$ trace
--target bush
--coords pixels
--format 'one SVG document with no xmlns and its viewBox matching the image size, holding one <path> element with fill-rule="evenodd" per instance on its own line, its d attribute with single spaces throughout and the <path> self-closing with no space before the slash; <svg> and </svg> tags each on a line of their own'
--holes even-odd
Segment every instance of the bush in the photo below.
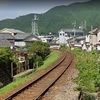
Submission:
<svg viewBox="0 0 100 100">
<path fill-rule="evenodd" d="M 0 66 L 4 65 L 2 66 L 6 66 L 10 65 L 10 62 L 11 64 L 13 54 L 11 50 L 9 49 L 11 48 L 6 47 L 5 48 L 1 48 L 0 51 Z"/>
<path fill-rule="evenodd" d="M 83 93 L 83 95 L 82 100 L 95 100 L 95 97 L 92 95 L 88 93 Z"/>
<path fill-rule="evenodd" d="M 100 90 L 100 73 L 99 75 L 100 71 L 100 62 L 97 60 L 99 60 L 99 56 L 100 56 L 98 52 L 95 51 L 89 52 L 84 51 L 76 49 L 74 50 L 73 51 L 73 52 L 76 58 L 76 66 L 80 72 L 77 78 L 76 79 L 77 83 L 81 89 L 82 91 L 95 92 Z"/>
<path fill-rule="evenodd" d="M 40 66 L 44 63 L 43 62 L 47 57 L 50 53 L 50 49 L 48 44 L 46 43 L 44 43 L 40 41 L 37 41 L 35 42 L 31 45 L 32 46 L 28 48 L 29 54 L 29 55 L 33 60 L 33 61 L 35 64 L 36 66 L 38 62 L 38 66 Z"/>
<path fill-rule="evenodd" d="M 37 67 L 38 67 L 42 65 L 43 65 L 43 60 L 41 56 L 37 56 L 34 62 L 35 62 L 36 66 Z"/>
</svg>

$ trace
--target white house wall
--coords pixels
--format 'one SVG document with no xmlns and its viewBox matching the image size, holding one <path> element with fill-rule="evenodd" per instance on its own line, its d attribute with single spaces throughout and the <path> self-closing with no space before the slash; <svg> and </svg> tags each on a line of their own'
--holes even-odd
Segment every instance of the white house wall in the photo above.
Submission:
<svg viewBox="0 0 100 100">
<path fill-rule="evenodd" d="M 100 50 L 100 45 L 97 45 L 97 50 Z"/>
<path fill-rule="evenodd" d="M 99 43 L 100 39 L 100 31 L 97 35 L 97 40 Z"/>
<path fill-rule="evenodd" d="M 86 42 L 90 42 L 90 35 L 86 35 Z"/>
<path fill-rule="evenodd" d="M 17 46 L 22 47 L 26 45 L 25 42 L 21 42 L 17 41 L 19 42 L 15 42 L 15 46 Z"/>
<path fill-rule="evenodd" d="M 92 35 L 92 43 L 94 46 L 97 42 L 97 36 L 96 35 Z"/>
<path fill-rule="evenodd" d="M 42 42 L 47 42 L 47 39 L 45 38 L 41 38 Z"/>
<path fill-rule="evenodd" d="M 66 43 L 65 34 L 62 30 L 60 33 L 59 31 L 59 44 L 62 45 Z"/>
</svg>

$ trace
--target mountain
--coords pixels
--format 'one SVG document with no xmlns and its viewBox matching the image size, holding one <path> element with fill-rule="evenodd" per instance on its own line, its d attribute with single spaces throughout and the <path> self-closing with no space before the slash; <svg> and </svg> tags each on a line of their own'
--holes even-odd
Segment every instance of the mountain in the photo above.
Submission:
<svg viewBox="0 0 100 100">
<path fill-rule="evenodd" d="M 87 2 L 81 3 L 74 3 L 67 6 L 58 6 L 51 9 L 45 13 L 41 14 L 38 14 L 39 19 L 38 23 L 39 33 L 42 34 L 49 34 L 47 33 L 51 32 L 55 34 L 57 34 L 60 29 L 63 28 L 73 28 L 74 26 L 75 25 L 75 26 L 77 29 L 80 25 L 85 28 L 85 31 L 89 31 L 91 29 L 91 25 L 95 28 L 99 26 L 100 26 L 100 12 L 99 14 L 100 10 L 100 1 L 98 0 L 92 0 Z M 21 16 L 14 19 L 8 19 L 0 21 L 0 29 L 5 28 L 5 27 L 8 28 L 13 28 L 21 30 L 27 32 L 31 32 L 31 25 L 32 19 L 34 15 L 35 14 L 29 14 L 27 15 Z M 76 24 L 72 25 L 74 24 L 73 23 L 76 22 Z"/>
</svg>

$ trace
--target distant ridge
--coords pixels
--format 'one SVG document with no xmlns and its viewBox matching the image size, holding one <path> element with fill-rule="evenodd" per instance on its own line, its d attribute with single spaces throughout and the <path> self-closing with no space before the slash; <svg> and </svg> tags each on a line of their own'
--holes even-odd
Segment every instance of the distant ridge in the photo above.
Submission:
<svg viewBox="0 0 100 100">
<path fill-rule="evenodd" d="M 100 26 L 100 5 L 99 0 L 92 0 L 87 2 L 81 3 L 74 3 L 67 6 L 58 6 L 51 9 L 45 13 L 41 14 L 38 14 L 39 18 L 38 25 L 39 29 L 39 33 L 42 34 L 49 34 L 49 32 L 53 32 L 51 33 L 57 34 L 60 29 L 63 28 L 73 28 L 73 23 L 76 22 L 76 27 L 77 29 L 80 25 L 83 26 L 84 26 L 84 21 L 86 25 L 86 30 L 84 31 L 88 31 L 91 30 L 91 26 L 93 26 L 95 28 L 99 26 Z M 14 19 L 8 19 L 0 21 L 0 29 L 2 29 L 6 27 L 9 28 L 13 28 L 21 30 L 29 33 L 30 31 L 31 33 L 31 22 L 34 15 L 35 14 L 29 14 L 27 15 L 21 16 Z"/>
</svg>

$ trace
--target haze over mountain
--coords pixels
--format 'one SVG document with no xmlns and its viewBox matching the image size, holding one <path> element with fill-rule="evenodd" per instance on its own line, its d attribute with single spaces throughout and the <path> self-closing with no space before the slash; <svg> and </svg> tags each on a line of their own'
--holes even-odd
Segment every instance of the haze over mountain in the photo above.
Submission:
<svg viewBox="0 0 100 100">
<path fill-rule="evenodd" d="M 19 16 L 28 14 L 33 13 L 37 13 L 39 14 L 44 13 L 50 9 L 56 6 L 67 5 L 68 5 L 72 3 L 79 2 L 85 2 L 90 0 L 0 0 L 0 20 L 2 20 L 8 18 L 15 18 Z"/>
<path fill-rule="evenodd" d="M 38 14 L 39 19 L 38 23 L 39 31 L 40 34 L 48 34 L 50 32 L 57 34 L 58 31 L 62 28 L 74 28 L 73 23 L 76 22 L 76 27 L 77 29 L 80 25 L 81 26 L 85 28 L 85 31 L 87 31 L 91 29 L 91 25 L 95 27 L 94 28 L 99 26 L 100 24 L 100 12 L 99 14 L 100 10 L 100 4 L 99 0 L 93 0 L 91 1 L 90 1 L 82 3 L 74 3 L 70 5 L 66 6 L 58 6 L 51 9 L 45 13 L 41 14 Z M 26 32 L 31 32 L 31 22 L 34 14 L 30 14 L 22 16 L 21 16 L 14 19 L 8 19 L 0 21 L 0 29 L 7 27 L 8 28 L 12 28 L 19 29 Z"/>
</svg>

